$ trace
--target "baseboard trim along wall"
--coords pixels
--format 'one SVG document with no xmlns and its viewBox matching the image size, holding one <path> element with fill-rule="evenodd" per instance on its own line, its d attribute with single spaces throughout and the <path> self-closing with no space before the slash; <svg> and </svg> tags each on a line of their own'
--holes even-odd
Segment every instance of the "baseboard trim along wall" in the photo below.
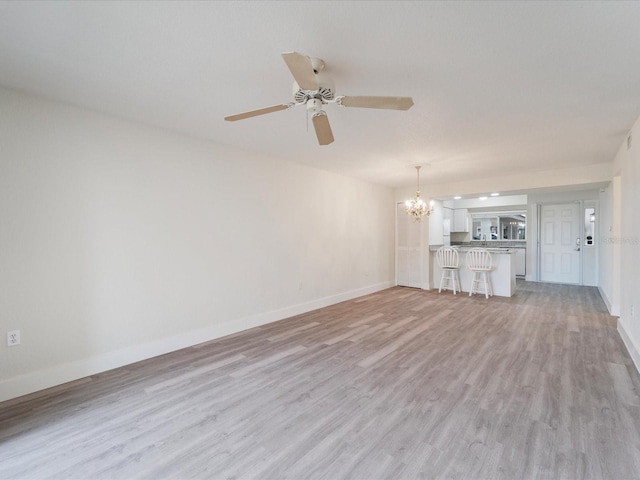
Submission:
<svg viewBox="0 0 640 480">
<path fill-rule="evenodd" d="M 604 291 L 600 286 L 598 286 L 598 290 L 603 301 L 609 313 L 609 314 L 613 315 L 612 310 L 612 305 Z"/>
<path fill-rule="evenodd" d="M 632 359 L 635 366 L 640 374 L 640 350 L 637 345 L 635 345 L 631 338 L 627 333 L 619 318 L 617 324 L 617 329 L 624 344 Z"/>
<path fill-rule="evenodd" d="M 274 311 L 262 313 L 226 322 L 207 328 L 134 346 L 124 349 L 56 366 L 52 368 L 38 371 L 0 381 L 0 402 L 36 392 L 96 374 L 209 341 L 252 328 L 373 293 L 392 287 L 393 282 L 385 282 L 322 298 Z"/>
</svg>

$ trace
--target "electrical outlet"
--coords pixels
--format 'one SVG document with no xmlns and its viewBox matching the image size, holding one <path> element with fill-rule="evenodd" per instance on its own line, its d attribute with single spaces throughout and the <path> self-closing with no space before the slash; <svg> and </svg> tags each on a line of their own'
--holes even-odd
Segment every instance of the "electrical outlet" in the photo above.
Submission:
<svg viewBox="0 0 640 480">
<path fill-rule="evenodd" d="M 7 346 L 12 346 L 19 345 L 20 343 L 20 330 L 15 330 L 7 333 Z"/>
</svg>

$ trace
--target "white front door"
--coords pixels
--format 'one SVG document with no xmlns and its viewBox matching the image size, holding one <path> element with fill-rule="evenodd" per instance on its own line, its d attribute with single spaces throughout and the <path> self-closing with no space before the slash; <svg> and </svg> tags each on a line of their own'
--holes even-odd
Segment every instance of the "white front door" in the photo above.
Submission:
<svg viewBox="0 0 640 480">
<path fill-rule="evenodd" d="M 406 213 L 404 204 L 397 204 L 396 221 L 396 285 L 420 288 L 422 287 L 422 270 L 421 247 L 421 223 Z"/>
<path fill-rule="evenodd" d="M 542 205 L 540 212 L 540 280 L 546 282 L 576 284 L 580 284 L 580 250 L 581 246 L 580 215 L 580 203 L 575 203 L 555 205 Z"/>
</svg>

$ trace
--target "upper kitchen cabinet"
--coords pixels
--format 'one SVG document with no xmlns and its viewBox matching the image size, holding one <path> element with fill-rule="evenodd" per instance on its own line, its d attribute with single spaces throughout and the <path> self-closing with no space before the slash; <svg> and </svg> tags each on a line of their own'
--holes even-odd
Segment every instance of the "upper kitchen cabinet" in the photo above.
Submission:
<svg viewBox="0 0 640 480">
<path fill-rule="evenodd" d="M 451 232 L 469 232 L 469 216 L 468 209 L 453 209 L 453 224 Z"/>
</svg>

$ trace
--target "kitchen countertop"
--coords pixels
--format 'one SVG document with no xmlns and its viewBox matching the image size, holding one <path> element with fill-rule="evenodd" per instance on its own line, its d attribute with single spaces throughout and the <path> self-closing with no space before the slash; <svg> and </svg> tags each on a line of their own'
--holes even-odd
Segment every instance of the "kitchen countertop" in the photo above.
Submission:
<svg viewBox="0 0 640 480">
<path fill-rule="evenodd" d="M 461 252 L 466 252 L 473 248 L 484 248 L 488 251 L 493 254 L 513 254 L 513 249 L 521 247 L 490 247 L 465 245 L 463 246 L 452 245 L 451 247 Z M 437 251 L 443 245 L 430 245 L 430 251 L 433 252 Z"/>
<path fill-rule="evenodd" d="M 471 246 L 461 246 L 459 247 L 453 246 L 453 248 L 457 248 L 459 251 L 464 252 L 471 250 L 473 248 L 482 248 L 488 251 L 493 254 L 510 254 L 515 253 L 512 251 L 514 247 L 505 247 Z"/>
</svg>

